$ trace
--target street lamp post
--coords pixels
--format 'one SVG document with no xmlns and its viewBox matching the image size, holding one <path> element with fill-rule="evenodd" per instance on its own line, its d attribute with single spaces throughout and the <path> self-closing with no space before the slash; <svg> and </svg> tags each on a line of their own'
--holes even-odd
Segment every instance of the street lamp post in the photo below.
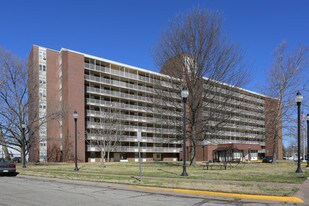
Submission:
<svg viewBox="0 0 309 206">
<path fill-rule="evenodd" d="M 293 164 L 292 162 L 293 166 L 295 163 L 295 153 L 294 148 L 297 146 L 293 144 L 292 147 L 292 158 Z"/>
<path fill-rule="evenodd" d="M 307 122 L 307 165 L 306 167 L 308 170 L 309 166 L 309 115 L 308 113 L 306 118 Z"/>
<path fill-rule="evenodd" d="M 77 159 L 77 126 L 78 112 L 77 114 L 76 109 L 73 114 L 73 116 L 75 123 L 75 167 L 74 171 L 78 171 L 79 169 L 78 170 Z"/>
<path fill-rule="evenodd" d="M 296 104 L 297 102 L 298 112 L 298 123 L 297 127 L 298 127 L 297 133 L 298 137 L 298 160 L 297 169 L 295 173 L 303 173 L 301 168 L 300 153 L 300 125 L 301 124 L 300 117 L 300 108 L 303 97 L 299 91 L 298 91 L 296 96 L 295 98 Z"/>
<path fill-rule="evenodd" d="M 204 150 L 205 146 L 205 145 L 202 146 L 203 150 L 203 162 L 204 160 L 204 156 L 205 158 L 204 152 L 205 154 L 205 148 Z"/>
<path fill-rule="evenodd" d="M 189 93 L 187 89 L 184 87 L 181 92 L 181 96 L 183 99 L 184 110 L 183 125 L 183 171 L 181 175 L 182 176 L 188 176 L 186 169 L 186 104 Z"/>
<path fill-rule="evenodd" d="M 26 124 L 22 123 L 22 139 L 21 143 L 22 141 L 22 146 L 21 150 L 22 154 L 22 168 L 26 168 L 26 154 L 25 149 L 26 151 L 25 138 L 25 134 Z"/>
</svg>

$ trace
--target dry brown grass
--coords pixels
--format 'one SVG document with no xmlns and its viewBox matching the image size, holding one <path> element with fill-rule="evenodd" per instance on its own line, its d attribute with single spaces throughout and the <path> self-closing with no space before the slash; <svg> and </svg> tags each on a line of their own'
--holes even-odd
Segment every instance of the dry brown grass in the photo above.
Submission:
<svg viewBox="0 0 309 206">
<path fill-rule="evenodd" d="M 243 167 L 235 168 L 228 170 L 212 169 L 214 170 L 203 170 L 201 164 L 187 168 L 189 177 L 180 177 L 182 170 L 181 162 L 155 162 L 151 163 L 143 163 L 142 167 L 143 173 L 143 180 L 139 181 L 139 169 L 137 163 L 107 163 L 105 168 L 100 167 L 100 164 L 94 163 L 83 163 L 79 164 L 80 171 L 74 173 L 74 164 L 67 163 L 30 165 L 25 169 L 17 167 L 21 175 L 27 175 L 79 180 L 118 183 L 162 187 L 192 189 L 249 194 L 292 196 L 298 189 L 301 184 L 309 175 L 307 171 L 303 174 L 295 174 L 295 166 L 288 162 L 282 162 L 278 164 L 248 164 Z"/>
</svg>

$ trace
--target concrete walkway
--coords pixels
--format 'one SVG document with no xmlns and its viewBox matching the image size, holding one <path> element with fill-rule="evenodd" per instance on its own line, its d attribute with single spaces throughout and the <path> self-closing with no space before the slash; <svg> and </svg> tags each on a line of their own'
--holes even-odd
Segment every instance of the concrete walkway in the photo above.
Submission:
<svg viewBox="0 0 309 206">
<path fill-rule="evenodd" d="M 309 205 L 309 179 L 307 179 L 300 187 L 299 191 L 295 194 L 295 197 L 297 197 L 303 200 L 305 204 L 305 205 Z"/>
</svg>

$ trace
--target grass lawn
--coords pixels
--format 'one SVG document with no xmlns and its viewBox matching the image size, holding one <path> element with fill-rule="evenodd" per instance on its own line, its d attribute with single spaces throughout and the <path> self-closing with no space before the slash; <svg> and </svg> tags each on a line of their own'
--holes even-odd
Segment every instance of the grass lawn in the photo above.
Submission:
<svg viewBox="0 0 309 206">
<path fill-rule="evenodd" d="M 267 164 L 263 163 L 255 164 L 247 164 L 243 166 L 225 170 L 220 170 L 219 168 L 215 168 L 208 170 L 203 170 L 201 163 L 194 166 L 187 167 L 188 177 L 181 177 L 182 167 L 182 162 L 147 162 L 142 163 L 142 171 L 143 177 L 141 182 L 139 179 L 139 164 L 127 162 L 123 163 L 105 163 L 106 167 L 102 168 L 100 163 L 78 163 L 80 170 L 74 173 L 74 163 L 59 163 L 41 164 L 37 165 L 31 164 L 26 168 L 21 168 L 19 164 L 17 169 L 20 174 L 24 175 L 70 179 L 103 182 L 118 183 L 138 185 L 177 188 L 188 189 L 192 189 L 249 194 L 274 195 L 283 196 L 293 196 L 297 191 L 299 186 L 306 180 L 309 175 L 309 171 L 303 168 L 304 174 L 295 174 L 296 166 L 290 162 L 285 161 L 275 164 Z"/>
</svg>

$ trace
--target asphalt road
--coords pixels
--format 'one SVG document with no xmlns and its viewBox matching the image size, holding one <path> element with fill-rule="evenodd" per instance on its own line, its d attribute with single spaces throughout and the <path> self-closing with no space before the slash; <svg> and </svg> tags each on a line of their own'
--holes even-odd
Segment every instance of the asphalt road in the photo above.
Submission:
<svg viewBox="0 0 309 206">
<path fill-rule="evenodd" d="M 57 206 L 66 206 L 81 205 L 94 206 L 98 205 L 115 206 L 167 206 L 206 206 L 229 205 L 233 206 L 240 205 L 256 206 L 283 205 L 288 205 L 283 203 L 272 203 L 250 202 L 241 200 L 229 199 L 215 199 L 210 197 L 192 196 L 167 193 L 161 193 L 146 191 L 139 191 L 128 186 L 124 185 L 119 185 L 99 183 L 84 183 L 76 181 L 54 180 L 48 180 L 31 178 L 17 177 L 0 177 L 0 206 L 40 206 L 44 205 Z"/>
</svg>

